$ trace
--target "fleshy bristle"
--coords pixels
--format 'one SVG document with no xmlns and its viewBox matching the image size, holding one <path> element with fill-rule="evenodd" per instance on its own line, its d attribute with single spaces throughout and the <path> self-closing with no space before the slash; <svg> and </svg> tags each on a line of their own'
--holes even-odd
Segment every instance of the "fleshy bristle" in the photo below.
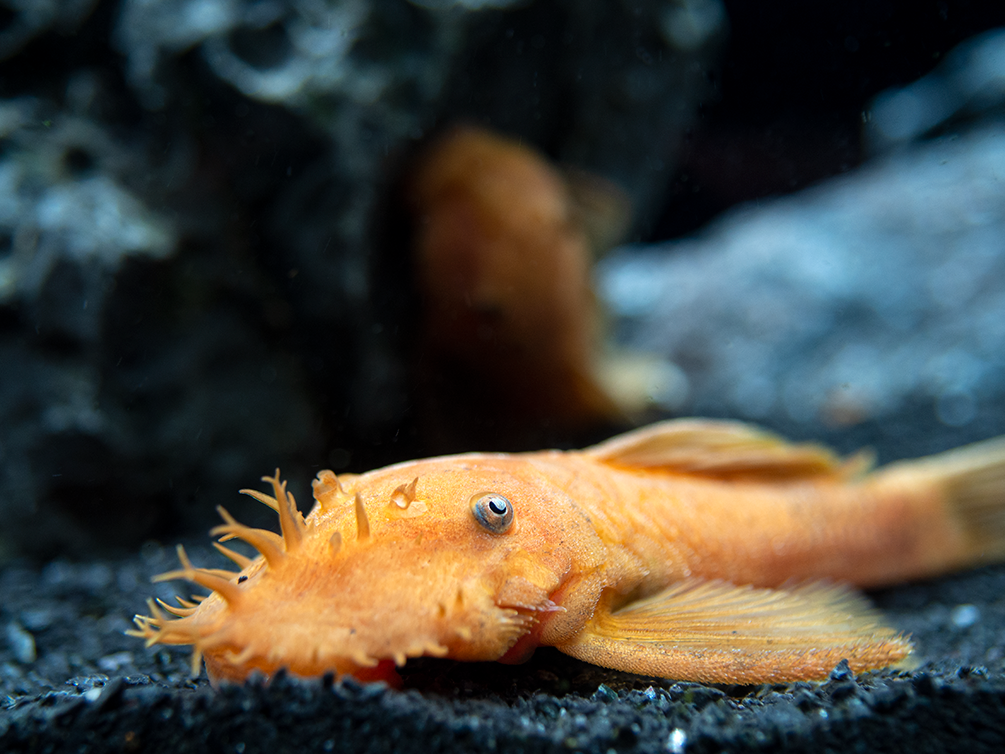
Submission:
<svg viewBox="0 0 1005 754">
<path fill-rule="evenodd" d="M 227 557 L 242 569 L 247 568 L 253 562 L 252 559 L 241 554 L 224 546 L 218 542 L 214 542 L 213 545 L 217 550 Z"/>
<path fill-rule="evenodd" d="M 182 565 L 182 569 L 158 575 L 153 580 L 157 582 L 179 579 L 184 579 L 200 585 L 217 593 L 230 604 L 234 604 L 241 599 L 241 589 L 227 577 L 222 576 L 210 569 L 198 569 L 193 567 L 182 545 L 177 545 L 178 558 Z M 224 571 L 230 578 L 237 574 Z"/>
<path fill-rule="evenodd" d="M 449 648 L 432 641 L 427 641 L 422 648 L 422 654 L 434 657 L 445 657 L 449 652 Z"/>
<path fill-rule="evenodd" d="M 202 656 L 202 650 L 198 643 L 193 645 L 193 648 L 190 667 L 190 673 L 192 677 L 198 676 L 200 671 Z"/>
<path fill-rule="evenodd" d="M 512 636 L 522 636 L 531 626 L 535 622 L 535 618 L 531 615 L 525 615 L 516 610 L 512 610 L 506 609 L 503 613 L 499 626 L 500 631 L 505 635 Z"/>
<path fill-rule="evenodd" d="M 357 525 L 357 540 L 362 541 L 370 538 L 370 526 L 360 493 L 356 493 L 354 501 L 355 510 Z"/>
<path fill-rule="evenodd" d="M 221 505 L 217 509 L 222 518 L 226 521 L 226 525 L 216 527 L 210 531 L 213 536 L 227 535 L 221 539 L 232 538 L 239 538 L 254 547 L 264 558 L 271 567 L 276 567 L 285 559 L 284 539 L 274 532 L 262 529 L 257 529 L 246 526 L 236 521 Z"/>
<path fill-rule="evenodd" d="M 239 490 L 239 492 L 253 498 L 253 499 L 266 505 L 276 512 L 279 512 L 279 505 L 276 499 L 266 494 L 256 490 L 248 488 Z"/>
<path fill-rule="evenodd" d="M 361 667 L 375 667 L 378 663 L 377 659 L 369 656 L 362 650 L 356 650 L 350 654 L 350 657 L 355 664 Z"/>
<path fill-rule="evenodd" d="M 225 569 L 209 568 L 200 568 L 199 571 L 205 573 L 218 576 L 226 580 L 230 580 L 238 575 L 238 572 Z"/>
<path fill-rule="evenodd" d="M 147 598 L 147 605 L 152 617 L 146 620 L 147 623 L 154 626 L 159 627 L 165 620 L 156 603 L 152 598 Z"/>
<path fill-rule="evenodd" d="M 278 510 L 280 521 L 280 525 L 287 552 L 293 552 L 300 548 L 302 543 L 306 526 L 303 517 L 297 508 L 293 495 L 286 492 L 286 482 L 282 482 L 279 477 L 279 469 L 277 468 L 273 477 L 263 477 L 262 481 L 272 483 L 275 498 L 278 502 Z"/>
<path fill-rule="evenodd" d="M 411 483 L 400 485 L 391 493 L 391 502 L 399 508 L 406 511 L 410 505 L 416 498 L 416 491 L 418 480 L 417 476 Z"/>
<path fill-rule="evenodd" d="M 318 473 L 317 478 L 313 480 L 312 485 L 314 496 L 323 511 L 329 509 L 331 501 L 344 498 L 347 494 L 345 489 L 340 479 L 330 470 L 323 470 Z"/>
<path fill-rule="evenodd" d="M 125 634 L 144 639 L 146 648 L 149 648 L 160 641 L 162 632 L 161 630 L 165 621 L 162 613 L 153 599 L 147 598 L 147 606 L 151 616 L 135 615 L 133 621 L 138 628 L 134 630 L 127 630 Z"/>
<path fill-rule="evenodd" d="M 133 624 L 137 627 L 134 629 L 129 629 L 124 632 L 126 635 L 146 640 L 146 647 L 148 648 L 156 643 L 159 632 L 151 623 L 152 619 L 148 616 L 136 614 L 133 618 Z"/>
<path fill-rule="evenodd" d="M 157 600 L 157 604 L 176 617 L 186 617 L 195 612 L 196 607 L 181 607 L 181 608 L 170 605 L 158 598 Z"/>
<path fill-rule="evenodd" d="M 236 653 L 231 651 L 224 652 L 224 657 L 227 662 L 233 665 L 238 666 L 242 665 L 255 654 L 254 646 L 248 646 Z"/>
</svg>

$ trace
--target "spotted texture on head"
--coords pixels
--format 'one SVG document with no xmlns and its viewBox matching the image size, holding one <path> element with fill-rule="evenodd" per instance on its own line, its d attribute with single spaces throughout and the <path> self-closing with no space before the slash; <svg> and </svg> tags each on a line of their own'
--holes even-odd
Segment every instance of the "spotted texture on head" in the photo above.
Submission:
<svg viewBox="0 0 1005 754">
<path fill-rule="evenodd" d="M 275 476 L 262 478 L 272 486 L 272 496 L 253 490 L 241 490 L 279 513 L 281 534 L 240 524 L 222 507 L 218 509 L 225 523 L 212 530 L 217 549 L 237 564 L 240 572 L 194 567 L 182 547 L 177 548 L 182 568 L 157 576 L 156 581 L 185 579 L 213 592 L 195 602 L 178 598 L 178 606 L 149 600 L 149 615 L 137 615 L 132 633 L 152 645 L 193 645 L 192 668 L 195 674 L 204 658 L 211 680 L 242 680 L 254 669 L 268 675 L 283 666 L 296 675 L 313 676 L 332 671 L 365 679 L 396 680 L 393 668 L 419 655 L 495 659 L 527 633 L 549 602 L 545 591 L 525 604 L 505 605 L 504 571 L 489 566 L 487 578 L 474 575 L 470 564 L 445 545 L 448 537 L 484 530 L 498 534 L 513 526 L 513 506 L 503 495 L 482 495 L 485 519 L 449 520 L 453 527 L 415 524 L 428 510 L 428 502 L 420 497 L 418 476 L 386 493 L 355 489 L 351 476 L 346 485 L 330 472 L 321 472 L 314 484 L 317 505 L 305 520 L 277 470 Z M 241 539 L 260 552 L 253 560 L 223 545 L 229 539 Z M 381 494 L 386 503 L 367 510 Z"/>
</svg>

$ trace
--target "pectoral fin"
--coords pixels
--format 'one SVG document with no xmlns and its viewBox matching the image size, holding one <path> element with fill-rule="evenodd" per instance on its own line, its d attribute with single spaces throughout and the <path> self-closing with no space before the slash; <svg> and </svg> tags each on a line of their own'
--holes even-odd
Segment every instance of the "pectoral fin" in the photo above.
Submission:
<svg viewBox="0 0 1005 754">
<path fill-rule="evenodd" d="M 713 683 L 760 683 L 823 679 L 840 660 L 847 659 L 854 672 L 889 666 L 902 660 L 912 651 L 909 639 L 882 625 L 880 616 L 860 597 L 845 588 L 816 582 L 791 588 L 772 589 L 737 586 L 726 582 L 691 579 L 680 582 L 660 593 L 612 612 L 600 605 L 586 628 L 571 642 L 557 646 L 561 651 L 592 664 L 639 674 Z"/>
</svg>

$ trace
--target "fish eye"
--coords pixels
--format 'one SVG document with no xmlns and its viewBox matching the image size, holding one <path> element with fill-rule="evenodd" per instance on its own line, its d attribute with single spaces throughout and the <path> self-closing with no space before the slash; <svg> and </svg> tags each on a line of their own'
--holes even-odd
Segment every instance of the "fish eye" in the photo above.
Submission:
<svg viewBox="0 0 1005 754">
<path fill-rule="evenodd" d="M 480 525 L 491 533 L 500 534 L 504 533 L 511 527 L 514 517 L 514 509 L 512 503 L 503 496 L 495 493 L 491 493 L 480 496 L 473 501 L 471 507 L 473 515 Z"/>
</svg>

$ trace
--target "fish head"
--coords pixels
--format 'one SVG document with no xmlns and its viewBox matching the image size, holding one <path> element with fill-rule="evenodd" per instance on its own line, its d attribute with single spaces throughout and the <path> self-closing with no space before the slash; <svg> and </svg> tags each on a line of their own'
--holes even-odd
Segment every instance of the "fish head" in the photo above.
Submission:
<svg viewBox="0 0 1005 754">
<path fill-rule="evenodd" d="M 227 523 L 213 531 L 225 538 L 241 538 L 261 552 L 234 575 L 193 568 L 181 552 L 183 568 L 163 578 L 185 578 L 214 590 L 204 601 L 168 608 L 178 619 L 168 619 L 155 604 L 153 616 L 138 618 L 139 631 L 150 643 L 193 644 L 195 664 L 204 656 L 211 679 L 243 680 L 254 669 L 269 676 L 281 667 L 296 675 L 350 674 L 362 679 L 396 679 L 395 667 L 423 655 L 471 661 L 517 659 L 533 647 L 542 629 L 566 609 L 559 603 L 572 578 L 600 562 L 603 545 L 576 506 L 540 472 L 516 456 L 473 454 L 401 464 L 358 476 L 320 473 L 314 483 L 315 506 L 305 519 L 277 476 L 269 479 L 276 496 L 253 495 L 279 510 L 282 534 L 244 527 L 223 512 Z"/>
</svg>

